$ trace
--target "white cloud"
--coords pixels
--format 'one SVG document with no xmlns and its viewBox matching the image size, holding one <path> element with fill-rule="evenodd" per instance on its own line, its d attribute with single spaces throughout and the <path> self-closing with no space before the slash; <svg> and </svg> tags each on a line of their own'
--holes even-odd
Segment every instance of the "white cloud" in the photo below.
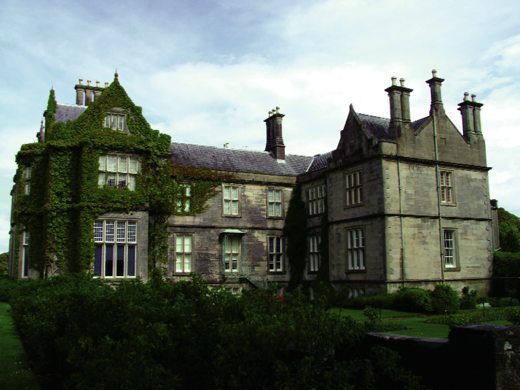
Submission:
<svg viewBox="0 0 520 390">
<path fill-rule="evenodd" d="M 74 102 L 73 84 L 80 78 L 110 82 L 115 67 L 126 90 L 153 126 L 171 134 L 174 141 L 221 146 L 228 141 L 232 147 L 262 150 L 265 145 L 264 119 L 271 108 L 279 105 L 284 115 L 284 137 L 288 153 L 312 155 L 335 148 L 351 102 L 357 111 L 380 116 L 388 116 L 388 99 L 384 91 L 393 75 L 407 78 L 407 86 L 414 89 L 411 100 L 412 117 L 416 119 L 429 114 L 429 90 L 424 81 L 429 78 L 431 68 L 438 68 L 440 77 L 445 77 L 443 96 L 447 112 L 456 125 L 460 127 L 460 114 L 456 109 L 465 91 L 476 93 L 483 103 L 482 120 L 488 151 L 491 191 L 503 207 L 520 212 L 515 194 L 520 193 L 519 160 L 515 153 L 520 143 L 516 127 L 520 120 L 520 38 L 517 19 L 520 5 L 517 1 L 485 2 L 441 0 L 427 3 L 408 0 L 329 0 L 294 2 L 267 0 L 251 4 L 239 0 L 199 1 L 157 1 L 153 3 L 92 0 L 89 4 L 48 0 L 45 4 L 38 1 L 19 2 L 6 0 L 0 15 L 0 82 L 4 90 L 0 97 L 1 135 L 0 155 L 1 203 L 7 207 L 0 208 L 0 235 L 8 218 L 10 180 L 15 170 L 14 157 L 22 143 L 33 142 L 51 85 L 55 87 L 58 101 Z"/>
</svg>

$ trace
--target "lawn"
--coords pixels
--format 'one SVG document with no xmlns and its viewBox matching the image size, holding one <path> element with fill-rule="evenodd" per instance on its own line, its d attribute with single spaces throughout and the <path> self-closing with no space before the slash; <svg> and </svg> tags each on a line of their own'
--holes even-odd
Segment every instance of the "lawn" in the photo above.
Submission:
<svg viewBox="0 0 520 390">
<path fill-rule="evenodd" d="M 394 310 L 380 309 L 379 311 L 381 320 L 386 323 L 397 323 L 406 329 L 388 331 L 387 333 L 409 336 L 429 338 L 447 338 L 450 330 L 448 325 L 429 323 L 425 322 L 430 316 L 418 313 L 399 312 Z M 368 318 L 363 314 L 363 310 L 356 309 L 334 308 L 330 311 L 341 316 L 347 316 L 357 321 L 364 321 Z M 509 321 L 485 321 L 488 323 L 503 325 L 510 325 Z"/>
<path fill-rule="evenodd" d="M 9 312 L 10 308 L 7 303 L 0 302 L 0 389 L 40 389 L 33 374 L 28 366 L 24 350 L 14 328 L 12 319 Z"/>
</svg>

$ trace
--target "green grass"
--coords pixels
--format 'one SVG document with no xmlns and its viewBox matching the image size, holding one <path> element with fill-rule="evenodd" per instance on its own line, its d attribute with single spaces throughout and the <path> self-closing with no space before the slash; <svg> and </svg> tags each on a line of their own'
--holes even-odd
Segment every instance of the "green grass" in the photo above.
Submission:
<svg viewBox="0 0 520 390">
<path fill-rule="evenodd" d="M 447 338 L 450 330 L 448 325 L 424 322 L 432 316 L 416 313 L 401 312 L 393 310 L 381 309 L 379 311 L 381 320 L 386 323 L 397 323 L 403 326 L 404 329 L 385 332 L 394 334 L 426 338 Z M 367 319 L 362 310 L 356 309 L 334 308 L 329 311 L 342 316 L 347 316 L 357 321 L 364 321 Z M 501 325 L 510 325 L 510 322 L 501 320 L 502 321 L 486 321 L 485 323 Z"/>
<path fill-rule="evenodd" d="M 40 389 L 32 372 L 28 366 L 23 347 L 15 331 L 12 319 L 9 312 L 10 308 L 7 303 L 0 302 L 0 389 Z"/>
</svg>

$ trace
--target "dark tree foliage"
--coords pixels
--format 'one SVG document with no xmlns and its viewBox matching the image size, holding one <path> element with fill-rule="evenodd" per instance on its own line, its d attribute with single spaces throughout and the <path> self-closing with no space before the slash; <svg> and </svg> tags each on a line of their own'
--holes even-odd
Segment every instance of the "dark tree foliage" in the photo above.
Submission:
<svg viewBox="0 0 520 390">
<path fill-rule="evenodd" d="M 520 218 L 500 207 L 498 210 L 499 223 L 500 237 L 500 245 L 502 250 L 508 252 L 520 252 Z"/>
<path fill-rule="evenodd" d="M 306 226 L 307 222 L 305 204 L 301 197 L 301 188 L 298 184 L 293 191 L 286 217 L 283 233 L 287 240 L 287 253 L 289 261 L 290 271 L 290 275 L 289 290 L 292 290 L 302 283 L 305 266 L 305 261 L 307 249 L 307 230 Z"/>
<path fill-rule="evenodd" d="M 0 277 L 7 276 L 8 270 L 8 253 L 6 252 L 0 254 Z"/>
</svg>

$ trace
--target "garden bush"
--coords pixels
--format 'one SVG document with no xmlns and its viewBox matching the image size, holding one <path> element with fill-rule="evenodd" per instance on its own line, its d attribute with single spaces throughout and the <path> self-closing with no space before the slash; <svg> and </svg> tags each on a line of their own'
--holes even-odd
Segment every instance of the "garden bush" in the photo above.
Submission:
<svg viewBox="0 0 520 390">
<path fill-rule="evenodd" d="M 343 296 L 335 302 L 334 306 L 358 309 L 363 309 L 367 307 L 374 307 L 382 309 L 390 309 L 394 306 L 395 294 L 378 294 L 376 295 L 365 295 L 352 298 L 347 298 Z"/>
<path fill-rule="evenodd" d="M 23 283 L 11 301 L 13 317 L 33 368 L 41 380 L 43 389 L 73 388 L 78 389 L 107 388 L 130 389 L 210 388 L 214 389 L 261 388 L 337 388 L 338 384 L 348 388 L 354 382 L 360 388 L 370 388 L 370 382 L 383 383 L 394 380 L 416 382 L 417 378 L 399 367 L 387 367 L 388 374 L 396 370 L 404 374 L 398 378 L 387 378 L 376 362 L 372 362 L 369 349 L 364 347 L 365 327 L 353 320 L 328 313 L 325 306 L 319 302 L 310 304 L 299 290 L 287 295 L 284 300 L 277 299 L 271 291 L 261 290 L 246 292 L 239 298 L 222 289 L 210 289 L 198 276 L 191 282 L 167 283 L 156 277 L 147 283 L 123 282 L 114 288 L 88 277 L 72 275 Z"/>
<path fill-rule="evenodd" d="M 476 308 L 477 300 L 477 296 L 476 298 L 477 293 L 475 290 L 471 290 L 467 287 L 462 288 L 462 295 L 460 299 L 460 308 L 463 309 L 474 309 Z"/>
<path fill-rule="evenodd" d="M 437 284 L 431 294 L 431 305 L 433 312 L 439 314 L 446 313 L 450 314 L 455 313 L 459 310 L 460 306 L 460 300 L 456 291 L 448 285 L 444 284 Z"/>
<path fill-rule="evenodd" d="M 432 311 L 432 303 L 430 293 L 426 290 L 418 288 L 410 287 L 403 287 L 398 290 L 395 294 L 395 298 L 393 308 L 397 310 L 412 312 L 422 312 L 427 313 Z"/>
<path fill-rule="evenodd" d="M 0 276 L 0 302 L 8 302 L 13 294 L 16 287 L 16 282 L 12 280 L 5 276 Z"/>
</svg>

